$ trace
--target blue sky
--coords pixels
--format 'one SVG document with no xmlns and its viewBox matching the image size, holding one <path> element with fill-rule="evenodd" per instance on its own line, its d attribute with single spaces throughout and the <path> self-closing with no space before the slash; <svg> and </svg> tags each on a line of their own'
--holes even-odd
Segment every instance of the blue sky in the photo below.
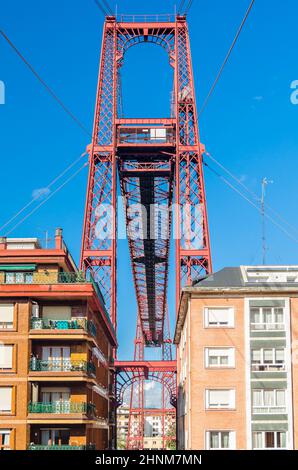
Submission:
<svg viewBox="0 0 298 470">
<path fill-rule="evenodd" d="M 298 164 L 298 107 L 290 103 L 290 83 L 298 78 L 296 22 L 298 5 L 295 0 L 265 2 L 256 0 L 252 13 L 219 83 L 200 121 L 201 140 L 212 155 L 226 166 L 252 190 L 260 194 L 261 178 L 266 176 L 275 182 L 268 189 L 267 201 L 298 230 L 296 185 Z M 6 104 L 0 106 L 1 203 L 0 226 L 31 198 L 33 192 L 42 188 L 83 152 L 90 139 L 61 110 L 1 37 L 0 44 L 0 78 L 6 85 Z M 1 8 L 2 28 L 75 115 L 91 130 L 92 125 L 103 19 L 102 15 L 92 0 L 53 0 L 49 2 L 14 0 Z M 235 265 L 261 262 L 261 215 L 206 169 L 205 174 L 214 269 Z M 210 2 L 194 0 L 189 19 L 193 63 L 198 103 L 202 104 L 248 5 L 248 0 L 214 0 Z M 172 83 L 170 68 L 164 51 L 151 45 L 143 45 L 128 52 L 123 70 L 124 108 L 126 116 L 167 116 Z M 86 169 L 36 213 L 13 232 L 14 236 L 44 236 L 43 231 L 48 230 L 52 236 L 55 227 L 62 226 L 66 240 L 76 259 L 79 255 L 85 196 L 87 171 Z M 132 357 L 136 309 L 128 258 L 127 242 L 119 241 L 119 357 Z M 298 263 L 298 245 L 269 222 L 267 226 L 269 264 Z M 175 1 L 127 1 L 118 1 L 118 11 L 126 13 L 168 13 L 173 11 Z M 174 272 L 171 268 L 169 296 L 173 324 Z M 288 230 L 298 237 L 298 232 Z"/>
</svg>

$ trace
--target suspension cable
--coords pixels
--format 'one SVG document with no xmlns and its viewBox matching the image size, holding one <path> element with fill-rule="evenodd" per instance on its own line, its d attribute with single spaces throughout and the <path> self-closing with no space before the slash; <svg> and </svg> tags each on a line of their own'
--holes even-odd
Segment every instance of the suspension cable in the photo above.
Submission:
<svg viewBox="0 0 298 470">
<path fill-rule="evenodd" d="M 20 215 L 38 199 L 40 198 L 40 194 L 38 194 L 34 197 L 24 206 L 13 216 L 4 224 L 0 227 L 0 233 L 12 222 Z M 70 169 L 84 157 L 86 156 L 86 155 L 85 151 L 82 155 L 73 162 L 64 170 L 48 184 L 44 189 L 48 190 L 67 173 Z"/>
<path fill-rule="evenodd" d="M 51 193 L 39 204 L 10 229 L 5 235 L 6 237 L 11 233 L 40 208 L 50 199 L 65 186 L 79 174 L 88 164 L 88 162 L 85 162 L 83 166 L 82 166 L 77 170 L 65 181 L 57 188 Z"/>
<path fill-rule="evenodd" d="M 205 109 L 210 98 L 213 93 L 216 86 L 222 74 L 225 67 L 234 48 L 237 42 L 245 24 L 248 18 L 254 4 L 255 0 L 252 0 L 248 8 L 235 36 L 226 56 L 213 83 L 207 95 L 199 112 L 198 116 L 199 118 Z"/>
<path fill-rule="evenodd" d="M 69 116 L 87 135 L 91 137 L 91 134 L 75 115 L 69 109 L 57 95 L 52 89 L 38 73 L 34 68 L 23 55 L 15 45 L 4 32 L 4 31 L 0 30 L 1 34 L 6 41 L 30 70 L 47 91 L 54 99 L 59 105 Z"/>
</svg>

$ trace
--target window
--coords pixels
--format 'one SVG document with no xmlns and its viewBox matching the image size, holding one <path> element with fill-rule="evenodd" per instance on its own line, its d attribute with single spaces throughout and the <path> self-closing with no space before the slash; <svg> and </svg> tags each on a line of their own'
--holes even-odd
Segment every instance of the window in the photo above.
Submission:
<svg viewBox="0 0 298 470">
<path fill-rule="evenodd" d="M 42 445 L 69 445 L 70 436 L 70 432 L 69 429 L 45 429 L 41 430 L 41 441 Z"/>
<path fill-rule="evenodd" d="M 264 371 L 285 370 L 285 353 L 284 349 L 266 348 L 260 349 L 253 349 L 251 352 L 251 356 L 252 370 L 257 371 Z"/>
<path fill-rule="evenodd" d="M 235 348 L 205 348 L 205 366 L 209 368 L 216 367 L 224 368 L 235 367 Z"/>
<path fill-rule="evenodd" d="M 33 280 L 33 275 L 32 273 L 22 272 L 7 272 L 5 275 L 5 282 L 8 284 L 32 284 Z"/>
<path fill-rule="evenodd" d="M 55 370 L 59 371 L 64 370 L 69 370 L 71 367 L 71 356 L 70 347 L 62 347 L 59 346 L 55 347 L 42 347 L 42 360 L 49 366 L 51 370 Z"/>
<path fill-rule="evenodd" d="M 11 430 L 9 429 L 0 429 L 0 451 L 3 450 L 10 450 Z"/>
<path fill-rule="evenodd" d="M 12 304 L 0 304 L 0 329 L 13 329 L 14 311 L 14 305 Z"/>
<path fill-rule="evenodd" d="M 234 409 L 235 407 L 235 390 L 229 389 L 223 389 L 219 390 L 215 389 L 213 390 L 206 390 L 206 408 L 209 409 L 220 409 L 224 408 L 229 409 Z"/>
<path fill-rule="evenodd" d="M 8 370 L 12 369 L 13 355 L 13 345 L 0 344 L 0 369 L 4 370 Z"/>
<path fill-rule="evenodd" d="M 251 330 L 284 330 L 284 308 L 280 307 L 251 307 L 250 310 L 250 314 Z"/>
<path fill-rule="evenodd" d="M 234 325 L 234 310 L 235 309 L 226 307 L 220 308 L 211 308 L 207 307 L 209 308 L 205 308 L 205 327 L 233 327 Z"/>
<path fill-rule="evenodd" d="M 12 411 L 12 387 L 0 387 L 0 414 L 11 413 Z"/>
<path fill-rule="evenodd" d="M 253 433 L 253 449 L 287 449 L 287 433 L 280 431 L 259 431 Z"/>
<path fill-rule="evenodd" d="M 257 389 L 253 391 L 253 414 L 281 414 L 286 413 L 286 390 L 269 390 Z"/>
<path fill-rule="evenodd" d="M 211 450 L 215 450 L 234 449 L 235 447 L 235 432 L 229 431 L 208 431 L 206 434 L 206 448 Z"/>
</svg>

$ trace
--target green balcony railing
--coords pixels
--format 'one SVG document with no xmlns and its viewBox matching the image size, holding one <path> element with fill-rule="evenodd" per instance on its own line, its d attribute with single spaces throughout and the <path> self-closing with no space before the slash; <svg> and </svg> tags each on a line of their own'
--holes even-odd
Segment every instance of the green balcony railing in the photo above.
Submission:
<svg viewBox="0 0 298 470">
<path fill-rule="evenodd" d="M 85 318 L 80 317 L 78 318 L 73 318 L 70 320 L 55 320 L 38 318 L 34 317 L 31 321 L 30 325 L 32 330 L 67 330 L 71 329 L 75 330 L 82 329 L 86 331 L 94 337 L 96 337 L 97 331 L 96 327 L 92 320 L 88 320 Z"/>
<path fill-rule="evenodd" d="M 89 450 L 94 450 L 96 449 L 95 444 L 83 445 L 43 445 L 31 443 L 28 447 L 28 450 L 32 450 L 41 451 L 45 450 L 46 451 L 52 451 L 50 450 L 57 451 L 62 451 Z"/>
<path fill-rule="evenodd" d="M 77 413 L 90 415 L 95 417 L 95 405 L 91 403 L 78 403 L 67 401 L 60 401 L 51 403 L 33 402 L 28 403 L 28 413 L 65 414 L 75 414 Z"/>
<path fill-rule="evenodd" d="M 41 360 L 34 357 L 30 359 L 29 367 L 30 371 L 37 372 L 85 372 L 90 375 L 96 375 L 96 369 L 95 364 L 89 361 L 64 359 Z"/>
<path fill-rule="evenodd" d="M 78 284 L 90 283 L 93 281 L 86 279 L 84 272 L 53 272 L 47 271 L 39 272 L 35 271 L 25 272 L 22 271 L 18 272 L 14 270 L 12 271 L 7 270 L 3 274 L 3 276 L 0 282 L 2 284 Z"/>
</svg>

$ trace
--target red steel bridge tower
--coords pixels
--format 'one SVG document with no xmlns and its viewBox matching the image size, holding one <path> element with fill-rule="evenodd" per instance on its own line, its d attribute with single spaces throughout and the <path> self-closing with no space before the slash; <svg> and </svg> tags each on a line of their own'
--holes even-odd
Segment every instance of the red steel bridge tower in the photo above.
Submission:
<svg viewBox="0 0 298 470">
<path fill-rule="evenodd" d="M 117 184 L 119 180 L 126 217 L 127 234 L 137 302 L 135 352 L 134 361 L 114 361 L 115 390 L 115 408 L 122 403 L 125 390 L 131 387 L 130 414 L 127 448 L 142 449 L 144 440 L 144 421 L 146 414 L 144 398 L 144 383 L 149 380 L 160 382 L 162 390 L 162 407 L 160 411 L 164 425 L 166 413 L 175 412 L 176 400 L 176 363 L 173 359 L 168 315 L 167 298 L 170 240 L 172 236 L 175 240 L 176 304 L 178 309 L 181 287 L 190 284 L 196 279 L 211 272 L 211 257 L 202 164 L 204 146 L 200 143 L 188 28 L 185 16 L 139 16 L 106 17 L 104 26 L 92 141 L 89 147 L 89 173 L 81 257 L 81 267 L 99 284 L 107 311 L 113 324 L 117 328 Z M 120 71 L 127 49 L 141 43 L 152 43 L 165 49 L 174 72 L 174 84 L 172 108 L 164 119 L 127 119 L 122 116 Z M 162 361 L 146 361 L 144 355 L 145 348 L 160 348 Z M 115 445 L 115 437 L 110 446 Z"/>
</svg>

